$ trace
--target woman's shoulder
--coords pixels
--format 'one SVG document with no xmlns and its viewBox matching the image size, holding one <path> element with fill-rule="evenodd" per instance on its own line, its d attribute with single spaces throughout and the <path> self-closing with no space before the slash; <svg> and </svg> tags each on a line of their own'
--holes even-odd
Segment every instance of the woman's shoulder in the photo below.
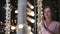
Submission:
<svg viewBox="0 0 60 34">
<path fill-rule="evenodd" d="M 56 21 L 52 21 L 52 23 L 59 24 L 60 24 L 60 22 Z"/>
<path fill-rule="evenodd" d="M 60 26 L 60 22 L 56 21 L 52 21 L 53 24 L 57 27 L 59 27 Z"/>
</svg>

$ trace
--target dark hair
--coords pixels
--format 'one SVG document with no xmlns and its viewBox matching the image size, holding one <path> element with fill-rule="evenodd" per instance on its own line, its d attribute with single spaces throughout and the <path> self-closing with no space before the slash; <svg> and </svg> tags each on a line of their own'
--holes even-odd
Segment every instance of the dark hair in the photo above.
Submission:
<svg viewBox="0 0 60 34">
<path fill-rule="evenodd" d="M 47 6 L 43 8 L 43 10 L 44 12 L 44 9 L 49 8 L 52 10 L 51 6 Z"/>
</svg>

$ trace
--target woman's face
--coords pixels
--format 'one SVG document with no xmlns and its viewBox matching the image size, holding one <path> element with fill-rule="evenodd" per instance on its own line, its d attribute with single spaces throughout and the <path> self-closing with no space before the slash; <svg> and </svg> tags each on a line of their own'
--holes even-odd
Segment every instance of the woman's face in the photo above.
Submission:
<svg viewBox="0 0 60 34">
<path fill-rule="evenodd" d="M 46 19 L 49 18 L 47 19 L 51 18 L 51 9 L 49 8 L 45 8 L 44 11 L 44 15 Z"/>
</svg>

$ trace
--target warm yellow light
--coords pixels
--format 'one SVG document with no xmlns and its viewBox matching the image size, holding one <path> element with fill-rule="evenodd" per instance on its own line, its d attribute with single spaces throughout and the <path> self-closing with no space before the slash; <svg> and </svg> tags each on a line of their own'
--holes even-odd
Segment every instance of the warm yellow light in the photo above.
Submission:
<svg viewBox="0 0 60 34">
<path fill-rule="evenodd" d="M 18 13 L 18 10 L 15 10 L 15 13 Z"/>
<path fill-rule="evenodd" d="M 28 29 L 31 30 L 31 26 L 28 26 Z"/>
<path fill-rule="evenodd" d="M 36 21 L 33 19 L 30 21 L 33 23 Z"/>
<path fill-rule="evenodd" d="M 31 31 L 30 34 L 33 34 Z"/>
<path fill-rule="evenodd" d="M 34 16 L 35 16 L 34 11 L 30 10 L 32 9 L 27 8 L 27 15 Z"/>
<path fill-rule="evenodd" d="M 35 8 L 33 7 L 35 6 L 30 6 L 31 9 Z"/>
<path fill-rule="evenodd" d="M 30 3 L 27 1 L 27 6 L 28 6 L 32 9 L 34 9 L 34 6 Z"/>
<path fill-rule="evenodd" d="M 31 22 L 31 23 L 35 23 L 35 20 L 29 17 L 27 17 L 27 20 Z"/>
<path fill-rule="evenodd" d="M 17 28 L 15 26 L 11 26 L 12 31 L 13 30 Z"/>
<path fill-rule="evenodd" d="M 27 12 L 27 15 L 34 16 L 35 16 L 34 12 L 32 10 L 31 12 Z"/>
<path fill-rule="evenodd" d="M 18 20 L 14 19 L 14 23 L 16 23 L 16 21 Z"/>
<path fill-rule="evenodd" d="M 2 26 L 2 22 L 0 22 L 1 24 Z"/>
<path fill-rule="evenodd" d="M 10 32 L 7 33 L 10 34 Z"/>
</svg>

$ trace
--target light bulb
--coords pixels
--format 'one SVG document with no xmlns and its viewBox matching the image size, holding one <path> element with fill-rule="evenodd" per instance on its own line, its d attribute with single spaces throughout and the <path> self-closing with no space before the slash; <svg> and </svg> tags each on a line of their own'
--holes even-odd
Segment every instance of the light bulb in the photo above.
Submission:
<svg viewBox="0 0 60 34">
<path fill-rule="evenodd" d="M 34 9 L 34 6 L 30 6 L 31 9 Z"/>
<path fill-rule="evenodd" d="M 15 28 L 15 26 L 11 26 L 11 29 L 14 30 Z"/>
<path fill-rule="evenodd" d="M 15 10 L 15 13 L 18 13 L 18 10 Z"/>
<path fill-rule="evenodd" d="M 23 28 L 23 24 L 19 24 L 18 28 L 19 27 L 21 30 Z"/>
<path fill-rule="evenodd" d="M 33 34 L 31 31 L 30 34 Z"/>
</svg>

